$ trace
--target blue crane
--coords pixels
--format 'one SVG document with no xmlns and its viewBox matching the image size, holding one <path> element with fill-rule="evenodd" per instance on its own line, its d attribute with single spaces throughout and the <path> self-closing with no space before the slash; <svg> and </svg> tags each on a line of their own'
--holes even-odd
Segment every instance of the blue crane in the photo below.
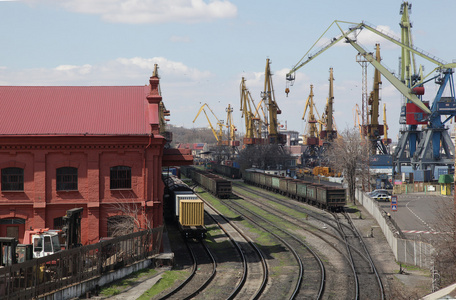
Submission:
<svg viewBox="0 0 456 300">
<path fill-rule="evenodd" d="M 402 19 L 401 24 L 401 39 L 394 37 L 387 33 L 377 29 L 365 22 L 359 23 L 334 21 L 303 57 L 287 74 L 287 82 L 293 85 L 296 71 L 314 59 L 341 40 L 350 44 L 371 64 L 402 94 L 406 101 L 401 113 L 403 124 L 407 125 L 406 129 L 401 131 L 401 136 L 393 155 L 394 167 L 401 173 L 401 165 L 410 165 L 415 169 L 425 169 L 429 167 L 433 170 L 438 164 L 450 167 L 454 164 L 454 147 L 445 124 L 456 115 L 456 104 L 453 74 L 456 63 L 447 63 L 413 46 L 411 42 L 411 25 L 408 14 L 411 7 L 406 1 L 401 6 Z M 378 61 L 375 58 L 373 54 L 365 50 L 356 40 L 356 36 L 363 28 L 370 31 L 401 47 L 402 51 L 401 63 L 402 63 L 400 78 L 398 78 Z M 333 38 L 325 45 L 313 53 L 309 53 L 334 23 L 340 29 L 341 35 Z M 424 90 L 424 84 L 433 80 L 439 87 L 438 92 L 434 98 L 431 106 L 423 100 Z M 437 65 L 431 72 L 424 76 L 422 67 L 416 70 L 414 56 L 419 56 Z M 340 27 L 342 23 L 352 25 L 346 32 Z M 442 97 L 446 87 L 450 90 L 450 96 Z M 421 130 L 418 125 L 425 125 Z M 290 91 L 287 84 L 286 93 Z"/>
</svg>

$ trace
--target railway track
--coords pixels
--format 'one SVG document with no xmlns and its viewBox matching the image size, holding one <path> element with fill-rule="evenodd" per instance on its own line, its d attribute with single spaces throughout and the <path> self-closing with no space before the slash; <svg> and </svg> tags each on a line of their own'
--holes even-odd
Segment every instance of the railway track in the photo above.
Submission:
<svg viewBox="0 0 456 300">
<path fill-rule="evenodd" d="M 332 214 L 337 224 L 339 231 L 345 242 L 347 251 L 355 278 L 355 299 L 385 299 L 385 295 L 380 276 L 361 236 L 352 221 L 350 217 L 346 212 L 335 214 L 337 213 Z"/>
<path fill-rule="evenodd" d="M 256 213 L 237 202 L 233 202 L 234 206 L 229 204 L 230 207 L 240 213 L 249 220 L 265 231 L 271 234 L 287 247 L 293 254 L 299 267 L 298 277 L 296 276 L 295 288 L 288 298 L 290 299 L 301 298 L 303 297 L 307 299 L 321 299 L 325 286 L 325 269 L 322 261 L 318 255 L 305 243 L 299 238 L 287 231 L 282 229 L 278 226 Z M 236 206 L 239 208 L 234 208 Z"/>
<path fill-rule="evenodd" d="M 195 298 L 232 299 L 260 299 L 267 285 L 268 279 L 268 270 L 266 260 L 263 254 L 256 245 L 235 226 L 231 221 L 227 219 L 208 203 L 205 203 L 206 215 L 206 222 L 211 227 L 218 227 L 223 234 L 215 233 L 218 243 L 208 239 L 213 237 L 209 236 L 207 241 L 185 240 L 187 250 L 192 261 L 190 274 L 180 284 L 157 299 L 191 299 Z M 224 245 L 222 249 L 216 245 Z"/>
<path fill-rule="evenodd" d="M 362 242 L 362 239 L 348 216 L 348 214 L 330 214 L 326 212 L 319 212 L 312 208 L 305 208 L 297 204 L 294 200 L 286 201 L 277 198 L 269 193 L 239 184 L 235 184 L 235 190 L 240 191 L 244 194 L 253 194 L 258 195 L 248 200 L 264 207 L 266 206 L 268 211 L 277 215 L 281 215 L 283 219 L 288 221 L 316 236 L 322 241 L 326 241 L 327 245 L 333 248 L 341 254 L 349 265 L 349 270 L 346 266 L 344 273 L 351 272 L 353 280 L 346 283 L 347 287 L 352 285 L 352 292 L 347 291 L 346 293 L 352 295 L 350 298 L 357 299 L 384 299 L 384 291 L 381 279 L 369 254 L 366 247 Z M 293 209 L 293 210 L 307 214 L 305 222 L 301 219 L 293 218 L 277 208 L 277 204 Z M 347 241 L 343 238 L 345 235 L 356 236 L 352 241 Z M 336 220 L 330 216 L 336 216 L 339 221 L 339 226 Z M 338 216 L 343 216 L 345 222 L 342 222 Z M 346 253 L 340 252 L 343 248 L 347 249 Z M 368 268 L 366 273 L 363 268 Z M 334 247 L 336 243 L 340 246 Z M 316 233 L 317 230 L 322 233 Z M 350 257 L 356 257 L 356 260 Z M 257 198 L 261 197 L 261 201 Z M 311 231 L 308 230 L 310 226 Z"/>
<path fill-rule="evenodd" d="M 265 257 L 261 251 L 249 237 L 248 237 L 228 219 L 217 211 L 209 202 L 205 201 L 207 214 L 213 219 L 230 240 L 235 247 L 242 258 L 243 268 L 242 275 L 232 291 L 225 299 L 258 299 L 262 296 L 267 284 L 269 276 L 268 268 Z"/>
<path fill-rule="evenodd" d="M 192 241 L 186 240 L 185 243 L 193 261 L 191 273 L 184 281 L 175 288 L 158 299 L 190 299 L 194 297 L 204 290 L 214 278 L 216 274 L 216 262 L 212 253 L 205 243 L 204 241 Z"/>
</svg>

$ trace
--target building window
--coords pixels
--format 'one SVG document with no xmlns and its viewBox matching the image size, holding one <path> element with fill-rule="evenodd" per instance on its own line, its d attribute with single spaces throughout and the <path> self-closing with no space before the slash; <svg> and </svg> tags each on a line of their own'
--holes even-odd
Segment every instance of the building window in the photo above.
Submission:
<svg viewBox="0 0 456 300">
<path fill-rule="evenodd" d="M 1 174 L 1 190 L 4 191 L 23 191 L 24 189 L 24 171 L 22 168 L 10 167 L 2 169 Z"/>
<path fill-rule="evenodd" d="M 73 191 L 78 190 L 78 169 L 73 167 L 61 167 L 63 168 L 58 168 L 56 171 L 56 190 L 59 191 Z"/>
<path fill-rule="evenodd" d="M 110 189 L 131 189 L 131 168 L 127 166 L 116 166 L 110 168 Z"/>
</svg>

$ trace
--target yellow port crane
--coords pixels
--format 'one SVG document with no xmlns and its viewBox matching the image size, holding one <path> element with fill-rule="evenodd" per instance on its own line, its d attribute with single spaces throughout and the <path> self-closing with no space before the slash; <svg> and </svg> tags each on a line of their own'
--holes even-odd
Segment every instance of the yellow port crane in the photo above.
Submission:
<svg viewBox="0 0 456 300">
<path fill-rule="evenodd" d="M 273 89 L 272 74 L 270 68 L 270 61 L 268 58 L 266 62 L 265 75 L 264 90 L 261 95 L 266 106 L 267 104 L 269 114 L 268 127 L 268 139 L 270 144 L 282 144 L 286 141 L 283 136 L 279 132 L 279 127 L 277 115 L 282 113 L 281 112 L 275 99 L 274 88 Z"/>
<path fill-rule="evenodd" d="M 355 129 L 357 127 L 359 131 L 360 136 L 361 138 L 363 137 L 362 128 L 360 121 L 360 110 L 358 104 L 355 104 L 354 108 L 353 109 L 354 125 Z"/>
<path fill-rule="evenodd" d="M 259 115 L 258 110 L 262 103 L 261 101 L 258 108 L 256 108 L 255 115 L 252 111 L 252 105 L 255 109 L 255 104 L 253 99 L 246 85 L 244 77 L 242 77 L 240 88 L 240 109 L 242 112 L 241 118 L 242 116 L 245 120 L 245 127 L 246 131 L 245 136 L 243 141 L 244 145 L 260 144 L 262 139 L 261 138 L 261 130 L 262 124 L 261 119 Z"/>
<path fill-rule="evenodd" d="M 222 145 L 223 143 L 223 126 L 224 128 L 223 120 L 219 120 L 215 114 L 212 110 L 208 105 L 207 103 L 204 103 L 199 110 L 195 118 L 194 118 L 193 122 L 194 124 L 196 120 L 202 111 L 205 115 L 207 119 L 207 120 L 217 142 L 217 145 Z M 210 111 L 217 121 L 218 131 L 215 130 L 204 108 L 207 107 Z"/>
<path fill-rule="evenodd" d="M 232 115 L 233 109 L 230 104 L 229 104 L 227 108 L 226 107 L 227 117 L 226 126 L 228 129 L 228 139 L 227 141 L 223 141 L 222 144 L 234 147 L 239 145 L 239 141 L 236 141 L 236 135 L 235 133 L 237 130 L 234 124 Z"/>
<path fill-rule="evenodd" d="M 392 141 L 390 140 L 392 139 L 388 138 L 388 128 L 386 114 L 386 103 L 384 103 L 383 106 L 383 140 L 383 144 L 386 146 L 390 145 Z"/>
<path fill-rule="evenodd" d="M 304 112 L 302 117 L 302 121 L 306 119 L 307 110 L 309 110 L 307 121 L 306 131 L 304 135 L 304 145 L 319 145 L 319 131 L 317 126 L 318 120 L 315 116 L 314 109 L 318 117 L 318 113 L 313 100 L 314 95 L 313 92 L 313 85 L 310 85 L 310 93 L 306 101 Z"/>
<path fill-rule="evenodd" d="M 320 137 L 327 142 L 332 142 L 337 136 L 337 131 L 335 128 L 333 113 L 334 93 L 334 87 L 333 83 L 334 79 L 333 72 L 333 68 L 328 69 L 330 73 L 329 80 L 329 94 L 325 108 L 325 110 L 322 116 L 322 121 L 324 125 L 324 130 L 320 130 Z"/>
<path fill-rule="evenodd" d="M 367 124 L 363 124 L 365 127 L 363 131 L 367 137 L 371 144 L 371 154 L 376 155 L 377 151 L 381 154 L 388 154 L 387 148 L 385 146 L 381 137 L 384 133 L 384 127 L 379 122 L 379 113 L 380 95 L 380 91 L 382 83 L 381 78 L 381 74 L 379 70 L 375 68 L 374 75 L 373 89 L 370 93 L 368 100 L 369 111 L 367 113 Z M 381 61 L 380 50 L 380 44 L 376 43 L 376 54 L 375 58 L 378 63 L 382 62 Z"/>
</svg>

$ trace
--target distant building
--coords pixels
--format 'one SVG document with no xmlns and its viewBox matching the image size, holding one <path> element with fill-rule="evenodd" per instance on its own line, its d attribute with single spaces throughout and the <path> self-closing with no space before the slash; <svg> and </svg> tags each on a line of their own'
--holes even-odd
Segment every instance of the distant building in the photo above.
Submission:
<svg viewBox="0 0 456 300">
<path fill-rule="evenodd" d="M 159 129 L 159 106 L 162 99 L 159 93 L 159 78 L 153 75 L 146 86 L 0 86 L 0 158 L 1 180 L 0 207 L 0 236 L 17 237 L 21 243 L 26 228 L 44 228 L 59 229 L 62 224 L 62 218 L 69 208 L 83 207 L 82 234 L 82 244 L 96 243 L 100 237 L 111 236 L 114 225 L 119 218 L 137 218 L 140 228 L 155 227 L 163 225 L 163 183 L 161 179 L 161 167 L 193 163 L 189 150 L 163 149 L 166 142 Z"/>
</svg>

